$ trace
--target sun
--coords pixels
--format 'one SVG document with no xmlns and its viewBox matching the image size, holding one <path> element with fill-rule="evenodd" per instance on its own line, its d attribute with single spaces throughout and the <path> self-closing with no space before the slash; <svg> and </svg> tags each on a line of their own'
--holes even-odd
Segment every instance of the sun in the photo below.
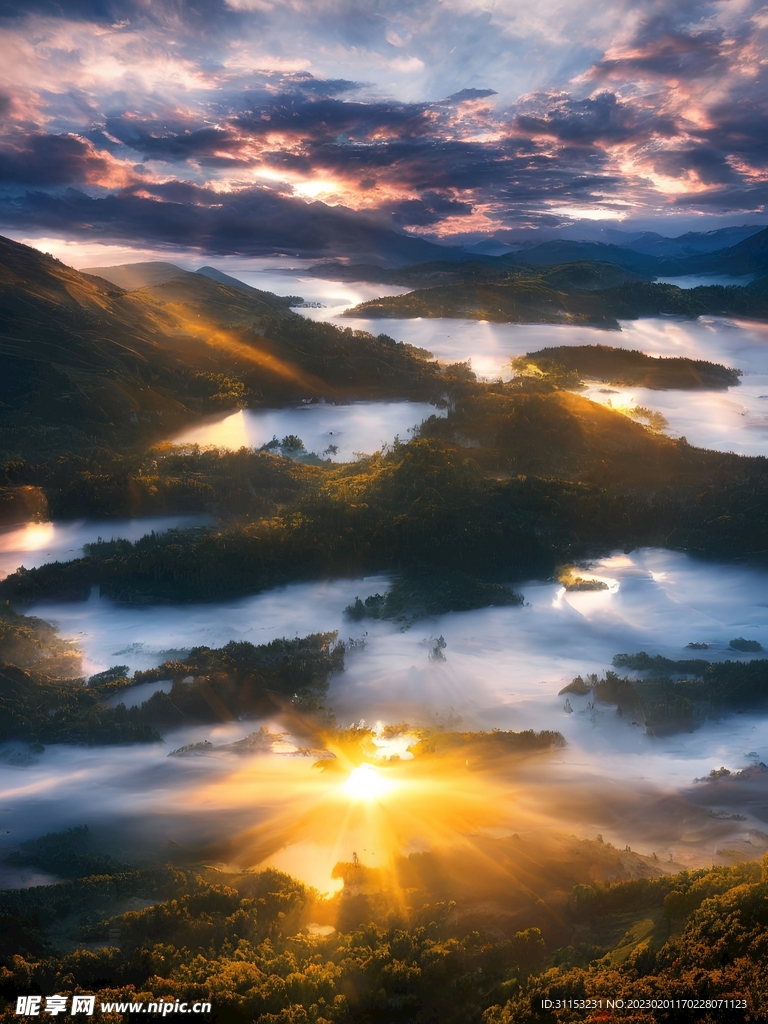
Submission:
<svg viewBox="0 0 768 1024">
<path fill-rule="evenodd" d="M 346 795 L 354 800 L 368 802 L 378 800 L 393 788 L 394 783 L 381 772 L 371 765 L 363 764 L 352 770 L 344 783 L 342 788 Z"/>
</svg>

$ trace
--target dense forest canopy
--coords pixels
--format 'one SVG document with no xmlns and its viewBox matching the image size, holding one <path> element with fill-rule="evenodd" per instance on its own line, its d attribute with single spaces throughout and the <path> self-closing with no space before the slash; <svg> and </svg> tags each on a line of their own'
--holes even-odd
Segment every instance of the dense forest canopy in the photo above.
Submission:
<svg viewBox="0 0 768 1024">
<path fill-rule="evenodd" d="M 556 915 L 545 923 L 532 907 L 507 922 L 457 902 L 431 901 L 428 871 L 397 907 L 375 874 L 352 862 L 338 866 L 344 889 L 329 900 L 278 871 L 223 873 L 212 869 L 166 868 L 136 870 L 99 855 L 87 829 L 79 828 L 26 845 L 16 859 L 57 868 L 66 863 L 71 881 L 0 895 L 4 958 L 0 986 L 6 1005 L 0 1020 L 15 1020 L 15 994 L 93 992 L 97 998 L 97 1020 L 125 1020 L 114 1004 L 211 1000 L 214 1020 L 231 1024 L 256 1020 L 263 1024 L 386 1024 L 393 1021 L 450 1024 L 551 1024 L 612 1019 L 713 1024 L 732 1014 L 748 1022 L 760 1022 L 766 997 L 766 865 L 755 862 L 670 874 L 650 870 L 632 880 L 577 882 L 569 892 L 545 895 Z M 599 841 L 580 845 L 582 859 L 605 870 L 622 856 Z M 526 917 L 544 924 L 524 926 Z"/>
</svg>

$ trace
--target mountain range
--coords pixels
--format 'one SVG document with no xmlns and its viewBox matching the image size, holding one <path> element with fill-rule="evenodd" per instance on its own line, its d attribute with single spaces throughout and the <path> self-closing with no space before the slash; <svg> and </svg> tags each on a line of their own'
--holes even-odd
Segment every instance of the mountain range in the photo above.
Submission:
<svg viewBox="0 0 768 1024">
<path fill-rule="evenodd" d="M 763 228 L 733 244 L 712 250 L 691 233 L 678 239 L 642 238 L 629 245 L 620 245 L 595 242 L 574 242 L 563 240 L 544 242 L 530 249 L 499 257 L 505 263 L 537 266 L 586 260 L 614 263 L 627 269 L 658 277 L 670 277 L 709 274 L 716 274 L 737 277 L 768 272 L 768 228 Z"/>
<path fill-rule="evenodd" d="M 542 267 L 581 262 L 612 264 L 648 280 L 703 275 L 738 278 L 764 276 L 768 271 L 768 228 L 755 228 L 751 234 L 735 243 L 711 250 L 708 246 L 734 238 L 728 228 L 702 236 L 690 234 L 671 239 L 642 235 L 633 244 L 642 248 L 612 243 L 559 239 L 542 242 L 534 246 L 497 255 L 465 252 L 460 261 L 451 256 L 392 269 L 376 264 L 349 264 L 336 260 L 317 264 L 308 271 L 315 276 L 419 287 L 429 278 L 440 278 L 442 283 L 452 280 L 464 280 L 474 269 L 489 277 L 505 275 L 517 267 Z"/>
</svg>

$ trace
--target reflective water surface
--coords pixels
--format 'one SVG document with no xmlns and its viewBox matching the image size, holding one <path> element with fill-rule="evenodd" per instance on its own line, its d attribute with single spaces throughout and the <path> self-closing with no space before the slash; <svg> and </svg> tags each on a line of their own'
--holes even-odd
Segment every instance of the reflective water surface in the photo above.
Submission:
<svg viewBox="0 0 768 1024">
<path fill-rule="evenodd" d="M 605 331 L 592 328 L 551 325 L 518 325 L 437 319 L 404 321 L 356 320 L 348 322 L 362 329 L 378 332 L 384 328 L 393 337 L 430 350 L 441 360 L 460 361 L 469 359 L 475 372 L 485 378 L 510 377 L 509 362 L 514 357 L 546 347 L 599 344 L 641 351 L 649 355 L 701 359 L 740 369 L 743 373 L 740 384 L 724 391 L 688 390 L 653 391 L 636 388 L 620 388 L 608 393 L 601 384 L 586 392 L 591 399 L 616 405 L 641 405 L 663 413 L 669 424 L 668 432 L 674 437 L 685 436 L 692 445 L 750 455 L 768 455 L 768 323 L 705 317 L 695 321 L 666 317 L 623 322 L 621 331 Z"/>
<path fill-rule="evenodd" d="M 117 520 L 75 520 L 69 521 L 31 522 L 0 529 L 0 579 L 22 566 L 29 569 L 51 562 L 72 560 L 83 555 L 83 545 L 102 539 L 107 540 L 118 538 L 134 541 L 153 532 L 159 533 L 176 528 L 185 528 L 213 523 L 213 519 L 207 515 L 171 515 Z"/>
<path fill-rule="evenodd" d="M 236 450 L 243 446 L 258 448 L 275 438 L 279 441 L 290 435 L 298 436 L 303 442 L 306 451 L 336 462 L 352 461 L 358 453 L 370 454 L 391 443 L 397 436 L 406 441 L 417 426 L 431 415 L 446 415 L 425 402 L 396 401 L 392 402 L 357 402 L 342 406 L 324 402 L 280 409 L 245 409 L 216 418 L 188 429 L 173 438 L 174 443 L 209 445 Z"/>
</svg>

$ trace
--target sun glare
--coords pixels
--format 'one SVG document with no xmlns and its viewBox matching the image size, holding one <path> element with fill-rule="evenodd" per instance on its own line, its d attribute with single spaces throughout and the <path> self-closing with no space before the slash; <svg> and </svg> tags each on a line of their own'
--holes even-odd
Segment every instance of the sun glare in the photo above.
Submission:
<svg viewBox="0 0 768 1024">
<path fill-rule="evenodd" d="M 53 522 L 44 523 L 30 523 L 18 529 L 10 531 L 0 537 L 0 551 L 19 551 L 30 552 L 39 550 L 52 542 L 56 533 Z"/>
<path fill-rule="evenodd" d="M 373 801 L 377 800 L 390 791 L 394 783 L 373 766 L 367 764 L 363 764 L 351 771 L 342 788 L 348 797 L 360 801 Z"/>
</svg>

